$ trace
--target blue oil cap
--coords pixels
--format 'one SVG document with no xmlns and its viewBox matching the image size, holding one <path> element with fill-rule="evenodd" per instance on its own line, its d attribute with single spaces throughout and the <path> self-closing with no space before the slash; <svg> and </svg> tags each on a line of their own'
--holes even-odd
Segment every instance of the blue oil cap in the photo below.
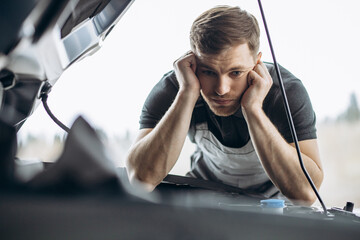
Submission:
<svg viewBox="0 0 360 240">
<path fill-rule="evenodd" d="M 279 199 L 265 199 L 267 200 L 262 200 L 260 201 L 261 205 L 261 207 L 266 208 L 284 208 L 285 206 L 285 200 Z"/>
</svg>

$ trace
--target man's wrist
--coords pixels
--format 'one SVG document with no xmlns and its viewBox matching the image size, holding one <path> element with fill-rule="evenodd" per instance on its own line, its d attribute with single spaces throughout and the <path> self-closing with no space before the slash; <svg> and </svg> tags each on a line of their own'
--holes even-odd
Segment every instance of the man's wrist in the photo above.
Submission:
<svg viewBox="0 0 360 240">
<path fill-rule="evenodd" d="M 184 88 L 180 88 L 178 93 L 178 97 L 184 99 L 196 102 L 200 95 L 200 91 L 198 89 Z"/>
<path fill-rule="evenodd" d="M 246 106 L 242 106 L 242 112 L 246 120 L 248 120 L 250 118 L 258 117 L 264 114 L 262 107 L 262 105 L 252 104 L 254 105 Z"/>
</svg>

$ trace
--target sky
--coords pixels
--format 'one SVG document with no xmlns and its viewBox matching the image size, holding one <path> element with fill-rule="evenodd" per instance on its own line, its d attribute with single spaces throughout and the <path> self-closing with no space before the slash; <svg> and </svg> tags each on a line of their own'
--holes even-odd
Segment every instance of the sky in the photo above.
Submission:
<svg viewBox="0 0 360 240">
<path fill-rule="evenodd" d="M 262 60 L 272 62 L 271 56 L 259 10 L 256 0 L 221 1 L 209 0 L 136 0 L 104 41 L 101 50 L 69 67 L 59 79 L 49 95 L 48 104 L 53 113 L 69 127 L 78 115 L 83 115 L 94 127 L 102 129 L 110 136 L 124 135 L 127 131 L 136 132 L 142 106 L 149 92 L 165 73 L 172 69 L 172 63 L 190 49 L 188 35 L 193 20 L 204 11 L 217 5 L 236 5 L 250 12 L 258 19 L 261 31 L 261 41 L 260 50 L 263 54 Z M 360 2 L 355 0 L 311 0 L 297 1 L 275 0 L 263 0 L 263 6 L 278 63 L 285 67 L 303 82 L 309 94 L 319 122 L 328 117 L 333 118 L 345 110 L 349 103 L 351 93 L 355 92 L 360 101 L 360 80 L 358 62 L 360 51 L 360 13 Z M 49 118 L 40 104 L 33 114 L 22 127 L 20 134 L 43 134 L 51 137 L 63 131 Z"/>
</svg>

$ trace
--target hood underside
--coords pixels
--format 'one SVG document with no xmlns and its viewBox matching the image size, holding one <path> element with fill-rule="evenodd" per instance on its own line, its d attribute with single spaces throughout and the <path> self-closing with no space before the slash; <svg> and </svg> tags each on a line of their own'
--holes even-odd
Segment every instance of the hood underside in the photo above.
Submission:
<svg viewBox="0 0 360 240">
<path fill-rule="evenodd" d="M 40 93 L 45 84 L 53 86 L 65 70 L 71 65 L 85 57 L 90 55 L 97 51 L 106 37 L 135 0 L 55 0 L 51 1 L 45 0 L 8 0 L 1 3 L 0 12 L 0 29 L 3 34 L 0 40 L 0 121 L 19 129 L 24 121 L 30 116 L 40 102 Z"/>
</svg>

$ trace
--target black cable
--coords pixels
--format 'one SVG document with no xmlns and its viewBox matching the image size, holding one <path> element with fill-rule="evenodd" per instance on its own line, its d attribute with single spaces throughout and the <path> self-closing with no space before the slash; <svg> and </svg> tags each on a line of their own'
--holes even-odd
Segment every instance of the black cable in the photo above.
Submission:
<svg viewBox="0 0 360 240">
<path fill-rule="evenodd" d="M 261 2 L 261 0 L 258 0 L 258 2 L 263 21 L 267 36 L 273 60 L 281 91 L 283 99 L 284 106 L 286 111 L 288 121 L 292 136 L 292 137 L 294 141 L 297 153 L 301 168 L 311 186 L 317 197 L 324 211 L 324 214 L 328 214 L 327 213 L 326 207 L 321 198 L 316 188 L 303 163 L 303 162 L 298 142 L 297 136 L 294 125 L 289 106 L 287 98 L 279 68 L 276 59 L 271 40 L 266 21 Z"/>
<path fill-rule="evenodd" d="M 56 118 L 50 110 L 47 104 L 48 94 L 51 88 L 50 84 L 47 85 L 46 84 L 42 90 L 41 97 L 41 98 L 43 105 L 46 111 L 52 120 L 66 132 L 69 133 L 70 129 L 66 126 L 59 120 Z"/>
</svg>

